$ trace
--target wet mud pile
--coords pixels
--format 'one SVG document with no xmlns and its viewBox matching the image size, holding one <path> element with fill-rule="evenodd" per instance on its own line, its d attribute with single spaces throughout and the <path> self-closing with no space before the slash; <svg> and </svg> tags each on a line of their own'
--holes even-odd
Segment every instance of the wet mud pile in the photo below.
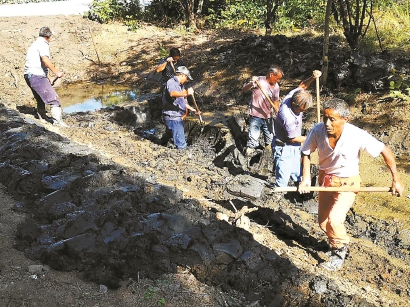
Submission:
<svg viewBox="0 0 410 307">
<path fill-rule="evenodd" d="M 20 202 L 14 210 L 27 213 L 28 219 L 18 227 L 16 247 L 28 257 L 64 271 L 78 270 L 89 280 L 115 288 L 119 287 L 124 279 L 144 277 L 155 278 L 164 273 L 175 273 L 181 268 L 189 268 L 196 278 L 211 285 L 220 285 L 224 291 L 237 290 L 244 294 L 244 300 L 256 301 L 265 306 L 342 306 L 349 305 L 376 306 L 374 297 L 368 300 L 360 289 L 348 290 L 349 286 L 322 274 L 316 274 L 304 268 L 303 262 L 310 266 L 328 248 L 318 233 L 310 230 L 309 222 L 293 212 L 295 205 L 303 207 L 303 203 L 293 203 L 288 199 L 268 200 L 269 195 L 263 195 L 259 202 L 253 203 L 241 198 L 227 197 L 222 186 L 215 184 L 207 195 L 209 205 L 198 199 L 184 197 L 184 192 L 172 186 L 162 185 L 129 169 L 121 167 L 89 147 L 76 144 L 56 133 L 51 132 L 34 121 L 2 106 L 0 110 L 0 128 L 1 136 L 0 157 L 4 162 L 0 164 L 0 179 L 12 196 Z M 410 234 L 400 233 L 390 224 L 366 220 L 352 213 L 349 217 L 349 225 L 355 224 L 354 236 L 362 237 L 390 250 L 398 258 L 406 259 L 410 242 Z M 215 140 L 204 154 L 214 166 L 216 161 L 227 161 L 220 165 L 220 169 L 229 169 L 228 164 L 234 164 L 235 138 L 225 131 L 203 132 L 205 138 L 193 140 L 193 149 L 197 142 Z M 399 269 L 387 261 L 373 255 L 371 260 L 375 266 L 387 266 L 388 274 L 381 277 L 385 287 L 391 287 L 399 296 L 408 298 L 410 294 L 404 285 L 409 273 Z M 282 242 L 282 246 L 269 247 L 256 239 L 261 229 L 269 229 L 274 241 Z M 298 256 L 301 263 L 295 264 L 295 255 L 288 254 L 290 246 L 299 246 L 305 251 Z M 110 114 L 112 118 L 121 118 L 128 110 L 117 108 L 103 111 Z M 167 153 L 177 159 L 190 153 L 169 149 Z M 363 274 L 364 278 L 373 278 L 367 270 Z"/>
</svg>

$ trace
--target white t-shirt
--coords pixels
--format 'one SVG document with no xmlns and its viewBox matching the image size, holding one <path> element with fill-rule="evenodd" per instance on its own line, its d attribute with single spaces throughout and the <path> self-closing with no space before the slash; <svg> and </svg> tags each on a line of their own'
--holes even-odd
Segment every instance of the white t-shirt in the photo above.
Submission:
<svg viewBox="0 0 410 307">
<path fill-rule="evenodd" d="M 41 56 L 48 56 L 51 60 L 49 44 L 44 37 L 38 37 L 36 41 L 32 43 L 32 44 L 29 48 L 26 56 L 26 60 L 24 70 L 24 74 L 30 74 L 42 76 L 47 76 L 48 69 L 41 60 Z"/>
<path fill-rule="evenodd" d="M 313 127 L 300 151 L 307 156 L 317 149 L 319 158 L 319 169 L 324 171 L 326 174 L 330 174 L 341 177 L 349 177 L 359 175 L 359 161 L 361 151 L 366 151 L 373 157 L 377 157 L 381 152 L 385 145 L 372 136 L 367 132 L 349 123 L 345 123 L 342 133 L 334 149 L 330 148 L 329 141 L 324 123 L 318 123 Z"/>
</svg>

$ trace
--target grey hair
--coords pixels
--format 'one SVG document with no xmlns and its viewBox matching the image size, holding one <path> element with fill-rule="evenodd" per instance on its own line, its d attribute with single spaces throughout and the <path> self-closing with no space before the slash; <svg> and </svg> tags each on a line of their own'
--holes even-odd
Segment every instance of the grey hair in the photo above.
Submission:
<svg viewBox="0 0 410 307">
<path fill-rule="evenodd" d="M 283 78 L 284 75 L 283 70 L 278 66 L 273 66 L 269 68 L 268 74 L 272 73 L 272 74 L 276 76 L 280 74 L 281 74 Z"/>
<path fill-rule="evenodd" d="M 350 112 L 348 104 L 343 100 L 342 99 L 334 98 L 327 101 L 323 104 L 323 110 L 330 109 L 332 109 L 338 113 L 340 117 L 346 118 L 350 116 Z"/>
<path fill-rule="evenodd" d="M 51 37 L 53 33 L 52 32 L 50 28 L 48 27 L 42 27 L 39 32 L 39 36 L 41 37 L 45 37 L 47 38 Z"/>
<path fill-rule="evenodd" d="M 310 92 L 304 90 L 300 90 L 296 92 L 295 92 L 292 97 L 291 100 L 291 105 L 294 107 L 298 107 L 302 108 L 306 110 L 307 109 L 311 106 L 313 100 L 311 95 Z"/>
</svg>

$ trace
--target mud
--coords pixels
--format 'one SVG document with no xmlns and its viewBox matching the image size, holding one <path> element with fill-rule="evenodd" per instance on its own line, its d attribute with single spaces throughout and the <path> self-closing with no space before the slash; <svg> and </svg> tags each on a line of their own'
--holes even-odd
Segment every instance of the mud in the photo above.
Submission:
<svg viewBox="0 0 410 307">
<path fill-rule="evenodd" d="M 210 302 L 212 306 L 407 306 L 410 294 L 408 290 L 410 234 L 405 226 L 406 218 L 384 220 L 352 209 L 348 217 L 347 226 L 353 242 L 346 266 L 342 271 L 329 273 L 316 266 L 326 260 L 327 244 L 315 221 L 316 203 L 314 196 L 304 199 L 295 194 L 276 194 L 269 188 L 272 181 L 271 164 L 263 169 L 248 168 L 248 163 L 258 168 L 261 150 L 248 162 L 242 155 L 247 132 L 246 97 L 238 94 L 242 84 L 251 74 L 263 74 L 267 62 L 280 63 L 285 70 L 284 91 L 294 86 L 318 66 L 321 50 L 319 38 L 272 36 L 274 37 L 246 36 L 238 38 L 220 33 L 219 40 L 214 40 L 210 52 L 205 52 L 208 42 L 191 43 L 191 53 L 186 55 L 195 73 L 197 95 L 206 123 L 205 127 L 200 125 L 197 118 L 191 117 L 185 123 L 189 147 L 184 151 L 174 150 L 170 142 L 163 143 L 164 124 L 160 121 L 159 86 L 147 79 L 154 57 L 145 49 L 153 48 L 146 36 L 124 48 L 123 52 L 104 50 L 109 59 L 121 57 L 100 67 L 91 62 L 88 72 L 78 71 L 77 75 L 97 81 L 135 82 L 143 92 L 153 95 L 145 100 L 92 112 L 76 113 L 65 116 L 70 129 L 59 128 L 36 120 L 30 103 L 12 105 L 20 97 L 30 98 L 19 82 L 12 91 L 2 94 L 0 112 L 0 181 L 6 188 L 8 194 L 19 202 L 12 209 L 27 216 L 17 228 L 15 247 L 30 259 L 61 271 L 80 271 L 87 280 L 116 289 L 122 287 L 125 281 L 146 277 L 152 279 L 189 270 L 198 281 L 228 293 L 236 292 L 242 294 L 224 303 Z M 387 59 L 381 54 L 377 65 L 371 65 L 373 56 L 358 59 L 334 41 L 331 49 L 332 57 L 337 59 L 331 69 L 332 80 L 338 79 L 322 90 L 322 97 L 337 96 L 348 97 L 348 88 L 376 89 L 375 83 L 385 88 L 390 65 L 400 66 L 405 57 Z M 380 136 L 403 156 L 407 154 L 405 130 L 394 124 L 389 127 L 395 134 L 394 140 L 387 131 L 388 118 L 378 117 L 372 122 L 364 120 L 384 108 L 376 108 L 380 100 L 367 94 L 366 101 L 360 94 L 350 101 L 361 127 L 380 127 L 374 134 Z M 228 192 L 228 187 L 241 175 L 266 183 L 259 197 L 251 200 Z M 75 35 L 79 42 L 86 37 L 86 25 L 77 20 Z M 316 110 L 310 110 L 306 117 L 307 129 L 314 124 Z M 406 102 L 392 100 L 391 110 L 400 110 Z M 94 25 L 97 38 L 106 34 L 100 26 Z M 373 107 L 366 114 L 362 113 L 361 102 Z M 382 167 L 380 161 L 375 163 L 373 177 Z M 381 75 L 371 74 L 372 69 L 383 67 Z M 346 72 L 367 77 L 354 78 Z M 73 82 L 77 79 L 68 74 L 68 80 Z M 407 118 L 402 117 L 400 124 L 407 123 Z M 79 66 L 66 64 L 73 70 Z M 129 33 L 130 42 L 136 38 Z"/>
</svg>

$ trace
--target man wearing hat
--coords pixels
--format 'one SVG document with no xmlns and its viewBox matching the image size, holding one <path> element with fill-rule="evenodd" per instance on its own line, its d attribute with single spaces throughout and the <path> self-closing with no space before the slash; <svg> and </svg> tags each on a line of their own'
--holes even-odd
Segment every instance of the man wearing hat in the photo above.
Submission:
<svg viewBox="0 0 410 307">
<path fill-rule="evenodd" d="M 192 87 L 185 89 L 184 84 L 189 80 L 193 80 L 188 69 L 184 66 L 181 66 L 176 69 L 176 76 L 168 80 L 165 86 L 162 98 L 163 110 L 163 114 L 167 129 L 166 133 L 162 140 L 168 141 L 172 134 L 174 144 L 179 150 L 187 147 L 182 119 L 185 114 L 188 110 L 195 112 L 198 116 L 200 113 L 188 104 L 186 99 L 189 95 L 193 95 L 194 91 Z"/>
</svg>

